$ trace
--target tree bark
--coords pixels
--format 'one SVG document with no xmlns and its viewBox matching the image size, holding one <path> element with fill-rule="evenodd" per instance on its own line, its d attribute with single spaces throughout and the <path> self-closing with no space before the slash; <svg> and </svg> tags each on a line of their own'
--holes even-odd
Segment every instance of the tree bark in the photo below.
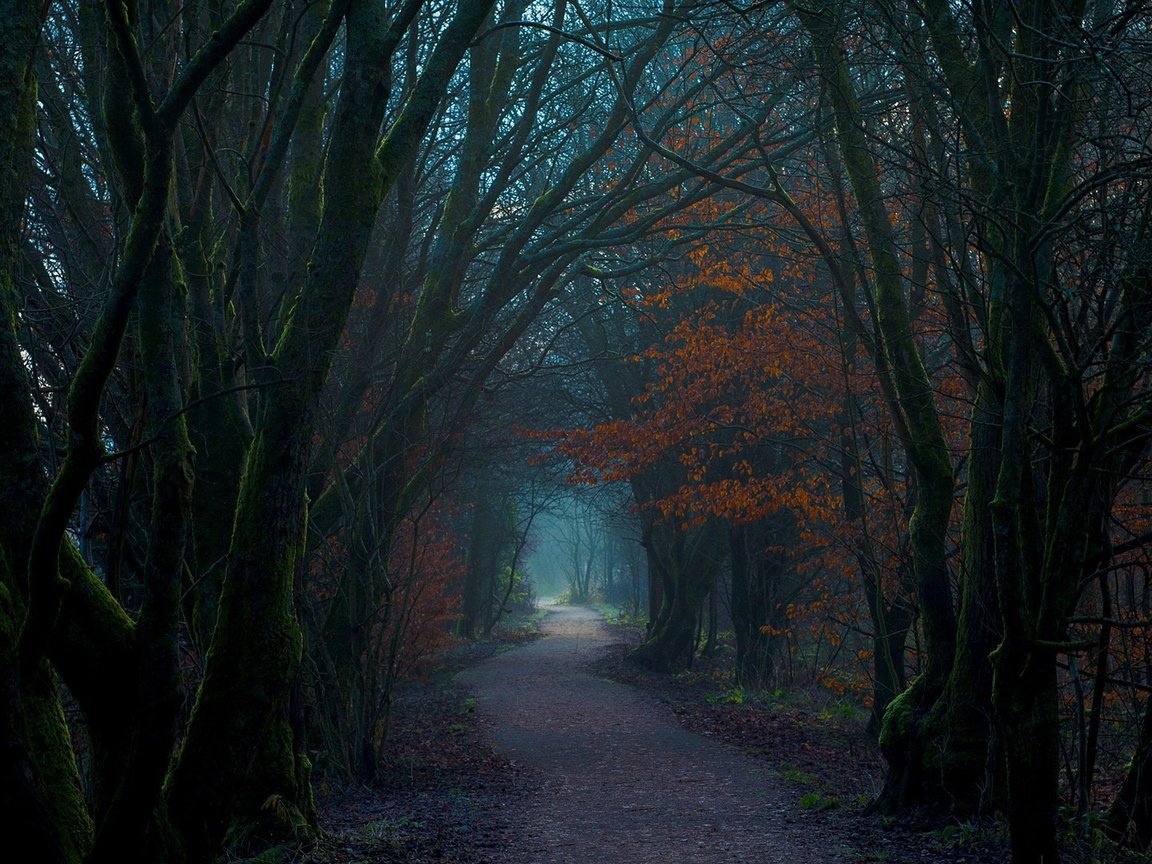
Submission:
<svg viewBox="0 0 1152 864">
<path fill-rule="evenodd" d="M 304 536 L 306 470 L 310 463 L 318 401 L 352 300 L 378 208 L 403 167 L 419 147 L 461 56 L 492 4 L 487 0 L 466 0 L 429 59 L 403 111 L 378 150 L 377 138 L 388 96 L 386 85 L 388 65 L 398 38 L 378 3 L 352 0 L 346 15 L 348 39 L 340 98 L 334 118 L 324 183 L 327 202 L 305 284 L 270 360 L 275 386 L 267 395 L 248 456 L 238 496 L 229 565 L 204 678 L 168 791 L 172 815 L 188 838 L 194 861 L 212 856 L 221 844 L 262 847 L 314 829 L 308 760 L 295 741 L 289 715 L 289 699 L 302 649 L 302 636 L 293 605 L 296 570 Z"/>
<path fill-rule="evenodd" d="M 657 671 L 676 671 L 690 666 L 696 649 L 695 637 L 702 604 L 713 583 L 715 569 L 718 565 L 715 548 L 719 533 L 718 523 L 710 521 L 699 528 L 682 532 L 669 525 L 657 523 L 652 526 L 646 539 L 650 579 L 659 580 L 661 604 L 645 641 L 630 653 L 629 659 Z"/>
<path fill-rule="evenodd" d="M 736 639 L 736 681 L 740 686 L 755 689 L 763 689 L 771 684 L 775 670 L 773 653 L 778 640 L 776 630 L 784 625 L 784 613 L 781 592 L 784 563 L 780 552 L 775 549 L 781 545 L 775 523 L 785 520 L 785 514 L 774 514 L 765 518 L 764 523 L 730 528 L 729 532 L 730 562 L 732 582 L 731 611 Z"/>
<path fill-rule="evenodd" d="M 42 658 L 22 669 L 17 649 L 27 607 L 26 563 L 45 487 L 39 455 L 38 423 L 29 398 L 29 383 L 17 334 L 18 327 L 16 279 L 27 182 L 32 164 L 37 88 L 34 65 L 43 9 L 35 4 L 6 0 L 0 3 L 0 414 L 4 419 L 0 428 L 0 576 L 0 812 L 24 833 L 32 855 L 51 864 L 78 864 L 88 849 L 92 829 L 54 675 Z"/>
<path fill-rule="evenodd" d="M 1004 781 L 1001 755 L 997 750 L 998 732 L 992 712 L 992 652 L 1001 641 L 1002 631 L 996 587 L 996 567 L 990 506 L 1001 459 L 1001 426 L 998 404 L 989 382 L 980 382 L 972 415 L 970 454 L 962 527 L 959 633 L 954 661 L 944 694 L 934 710 L 930 725 L 932 736 L 948 745 L 939 749 L 940 796 L 944 805 L 962 812 L 980 812 L 1004 802 Z"/>
</svg>

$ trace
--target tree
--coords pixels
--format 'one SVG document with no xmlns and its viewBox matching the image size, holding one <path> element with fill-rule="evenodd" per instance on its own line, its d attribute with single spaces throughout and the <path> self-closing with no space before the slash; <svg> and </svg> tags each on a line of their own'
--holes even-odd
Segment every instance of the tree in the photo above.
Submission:
<svg viewBox="0 0 1152 864">
<path fill-rule="evenodd" d="M 0 780 L 0 802 L 16 822 L 26 827 L 29 839 L 49 862 L 79 862 L 90 841 L 92 826 L 83 801 L 78 769 L 70 746 L 55 682 L 46 663 L 37 657 L 29 666 L 21 662 L 19 642 L 28 601 L 24 567 L 35 526 L 31 517 L 38 509 L 44 486 L 38 470 L 38 443 L 32 406 L 27 399 L 28 382 L 17 334 L 19 324 L 17 282 L 20 240 L 19 225 L 32 164 L 35 101 L 37 94 L 35 63 L 42 19 L 29 4 L 10 3 L 0 10 L 0 75 L 0 106 L 4 127 L 0 135 L 0 287 L 3 321 L 0 330 L 0 373 L 3 377 L 3 443 L 8 457 L 0 474 L 0 667 L 5 695 L 0 708 L 0 730 L 8 753 Z"/>
<path fill-rule="evenodd" d="M 377 139 L 388 95 L 383 76 L 407 22 L 392 20 L 373 4 L 352 2 L 346 13 L 348 40 L 340 101 L 336 108 L 323 185 L 335 206 L 324 208 L 306 281 L 268 362 L 268 373 L 277 383 L 255 428 L 238 494 L 228 570 L 204 677 L 171 784 L 171 799 L 186 829 L 207 824 L 209 848 L 220 842 L 238 812 L 260 818 L 270 790 L 282 805 L 308 819 L 308 760 L 293 741 L 289 699 L 302 644 L 293 606 L 293 592 L 304 533 L 304 476 L 310 461 L 316 409 L 334 350 L 345 324 L 377 210 L 425 135 L 456 66 L 491 7 L 491 2 L 465 3 L 447 28 L 400 114 L 382 142 Z M 236 757 L 237 752 L 258 754 L 259 772 Z M 258 689 L 251 686 L 252 674 L 262 683 Z"/>
<path fill-rule="evenodd" d="M 288 704 L 301 644 L 293 606 L 296 562 L 304 533 L 304 484 L 316 405 L 349 304 L 379 202 L 422 140 L 459 59 L 491 4 L 465 4 L 430 57 L 403 113 L 381 145 L 378 135 L 389 93 L 383 85 L 387 63 L 419 4 L 393 18 L 371 3 L 333 5 L 297 73 L 295 99 L 271 144 L 271 165 L 290 140 L 302 97 L 340 22 L 350 21 L 343 83 L 325 170 L 325 188 L 342 206 L 327 208 L 319 223 L 313 267 L 265 367 L 248 370 L 268 392 L 262 395 L 238 493 L 230 554 L 204 674 L 170 779 L 165 780 L 176 737 L 179 679 L 176 668 L 180 587 L 193 472 L 178 377 L 184 317 L 180 261 L 166 221 L 178 131 L 186 108 L 247 31 L 259 22 L 268 3 L 241 3 L 178 69 L 158 101 L 152 95 L 169 40 L 145 62 L 138 46 L 151 21 L 134 6 L 109 5 L 107 23 L 113 86 L 105 88 L 109 138 L 104 156 L 115 161 L 130 217 L 124 251 L 82 359 L 70 375 L 68 451 L 49 490 L 38 480 L 27 492 L 43 501 L 25 512 L 38 513 L 10 566 L 30 573 L 18 648 L 21 676 L 30 676 L 49 657 L 85 710 L 99 767 L 92 859 L 117 858 L 146 841 L 154 856 L 206 859 L 250 830 L 281 836 L 286 826 L 306 829 L 312 817 L 306 759 L 294 738 Z M 142 596 L 131 618 L 77 556 L 66 533 L 72 511 L 102 459 L 105 437 L 99 405 L 134 316 L 139 323 L 139 354 L 149 408 L 144 427 L 155 477 L 149 550 L 142 569 Z M 14 400 L 27 399 L 20 464 L 42 477 L 29 385 L 12 390 Z M 85 816 L 58 810 L 52 832 L 69 848 L 80 849 Z M 263 203 L 261 190 L 274 182 L 271 169 L 259 179 L 241 215 L 251 221 Z M 362 183 L 364 165 L 380 165 L 376 182 Z M 67 36 L 72 19 L 54 21 L 53 37 Z M 13 383 L 24 377 L 24 361 L 12 354 Z M 199 21 L 190 14 L 186 32 L 196 34 Z M 15 43 L 31 57 L 27 37 Z M 21 484 L 5 479 L 6 494 Z"/>
</svg>

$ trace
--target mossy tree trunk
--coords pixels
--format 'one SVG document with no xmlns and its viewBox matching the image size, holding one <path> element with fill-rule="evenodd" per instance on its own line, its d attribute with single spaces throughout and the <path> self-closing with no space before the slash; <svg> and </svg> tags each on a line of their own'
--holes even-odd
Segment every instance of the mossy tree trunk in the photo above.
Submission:
<svg viewBox="0 0 1152 864">
<path fill-rule="evenodd" d="M 984 363 L 971 337 L 970 314 L 963 301 L 980 289 L 970 256 L 954 256 L 952 267 L 947 259 L 965 244 L 962 205 L 934 193 L 933 178 L 947 172 L 952 156 L 946 143 L 950 134 L 930 91 L 933 74 L 928 64 L 928 32 L 915 27 L 901 33 L 905 46 L 900 60 L 908 96 L 921 175 L 914 192 L 922 198 L 923 238 L 916 248 L 923 251 L 923 263 L 912 284 L 925 286 L 932 277 L 947 315 L 956 368 L 972 398 L 966 482 L 962 514 L 958 580 L 959 596 L 956 649 L 945 690 L 932 708 L 924 728 L 929 740 L 930 781 L 924 795 L 949 812 L 986 812 L 1004 802 L 1004 779 L 992 706 L 992 667 L 990 656 L 1002 635 L 997 596 L 990 505 L 1000 464 L 1001 432 L 999 371 Z M 1000 343 L 1000 292 L 993 286 L 984 321 L 990 344 Z M 983 196 L 987 191 L 982 180 L 975 183 Z M 987 129 L 982 119 L 974 122 Z"/>
<path fill-rule="evenodd" d="M 656 671 L 674 671 L 690 666 L 696 650 L 697 627 L 703 603 L 714 583 L 716 570 L 720 565 L 718 545 L 723 536 L 718 522 L 711 520 L 701 526 L 682 530 L 663 522 L 655 522 L 645 536 L 649 578 L 659 580 L 661 604 L 651 624 L 646 640 L 629 654 L 629 659 Z"/>
<path fill-rule="evenodd" d="M 792 521 L 787 513 L 777 513 L 766 517 L 761 523 L 732 527 L 729 531 L 729 559 L 731 575 L 731 612 L 736 640 L 736 681 L 741 686 L 756 689 L 765 688 L 772 683 L 775 670 L 774 652 L 779 640 L 779 632 L 785 626 L 785 608 L 783 585 L 786 565 L 784 551 L 788 544 L 789 525 Z"/>
<path fill-rule="evenodd" d="M 388 68 L 400 36 L 379 3 L 351 0 L 345 13 L 348 37 L 340 97 L 334 117 L 324 177 L 326 206 L 304 284 L 269 361 L 274 387 L 265 395 L 239 490 L 227 573 L 204 677 L 169 788 L 171 814 L 188 839 L 194 861 L 210 857 L 224 843 L 237 848 L 264 846 L 313 827 L 308 761 L 290 723 L 289 701 L 303 643 L 293 603 L 297 568 L 304 541 L 306 471 L 311 461 L 318 402 L 352 299 L 378 208 L 404 165 L 419 147 L 461 56 L 491 6 L 491 2 L 464 2 L 445 32 L 388 136 L 377 149 L 378 135 L 388 97 Z"/>
<path fill-rule="evenodd" d="M 946 173 L 953 156 L 947 143 L 951 133 L 931 92 L 933 73 L 929 65 L 928 30 L 914 26 L 902 32 L 901 66 L 909 97 L 920 178 L 913 192 L 922 198 L 923 238 L 924 264 L 912 283 L 923 286 L 931 277 L 947 314 L 955 364 L 972 398 L 961 528 L 958 581 L 959 595 L 956 648 L 944 691 L 933 706 L 924 726 L 929 764 L 924 796 L 946 811 L 960 813 L 985 812 L 1004 803 L 1003 766 L 997 747 L 998 733 L 993 717 L 991 652 L 1000 641 L 1002 632 L 997 595 L 990 507 L 1001 460 L 1000 372 L 995 364 L 987 364 L 971 338 L 970 312 L 963 301 L 981 290 L 971 257 L 953 254 L 965 245 L 962 204 L 936 193 L 932 179 Z M 992 285 L 984 323 L 989 345 L 1000 344 L 1002 290 Z M 972 180 L 980 196 L 990 194 L 983 177 Z M 971 121 L 984 132 L 991 131 L 982 114 Z M 977 110 L 970 103 L 961 110 Z"/>
<path fill-rule="evenodd" d="M 992 710 L 993 669 L 990 657 L 1003 635 L 997 591 L 993 529 L 990 507 L 1001 462 L 1001 425 L 998 402 L 987 379 L 979 385 L 972 414 L 970 456 L 967 474 L 968 487 L 964 498 L 960 566 L 960 608 L 955 659 L 944 695 L 934 708 L 930 726 L 933 735 L 948 745 L 938 749 L 941 805 L 963 812 L 984 812 L 1003 803 L 1005 794 L 1002 761 L 997 742 L 999 737 Z"/>
<path fill-rule="evenodd" d="M 326 180 L 329 198 L 342 204 L 326 211 L 300 303 L 271 359 L 286 383 L 265 395 L 238 491 L 227 567 L 203 679 L 168 791 L 173 818 L 187 837 L 193 860 L 208 859 L 226 842 L 238 849 L 256 848 L 313 828 L 306 757 L 297 748 L 289 716 L 289 698 L 303 644 L 294 606 L 294 585 L 305 530 L 304 471 L 310 459 L 313 413 L 365 250 L 368 229 L 379 205 L 379 177 L 371 169 L 387 91 L 384 85 L 389 55 L 382 49 L 388 22 L 361 3 L 348 3 L 349 43 Z"/>
<path fill-rule="evenodd" d="M 872 290 L 877 322 L 873 361 L 890 379 L 892 392 L 887 399 L 912 469 L 915 505 L 907 526 L 923 636 L 923 671 L 912 692 L 901 701 L 899 716 L 881 735 L 890 764 L 882 801 L 893 802 L 919 798 L 919 781 L 901 774 L 907 770 L 922 779 L 923 769 L 916 765 L 924 753 L 923 726 L 927 713 L 942 691 L 953 661 L 956 636 L 956 619 L 952 601 L 946 542 L 953 504 L 954 479 L 952 466 L 929 379 L 912 328 L 895 238 L 881 192 L 879 167 L 866 139 L 865 124 L 841 42 L 843 35 L 838 5 L 825 3 L 815 6 L 797 5 L 793 7 L 809 35 L 833 113 L 841 153 L 862 223 L 872 270 Z"/>
<path fill-rule="evenodd" d="M 1009 818 L 1014 864 L 1054 864 L 1060 860 L 1056 840 L 1056 811 L 1058 803 L 1059 727 L 1054 655 L 1036 649 L 1034 642 L 1054 635 L 1041 633 L 1040 578 L 1033 549 L 1036 501 L 1032 498 L 1033 478 L 1028 470 L 1026 431 L 1032 349 L 1033 304 L 1029 287 L 1017 285 L 1009 301 L 1010 337 L 1003 407 L 1003 455 L 991 508 L 998 593 L 1005 633 L 994 654 L 993 704 L 1004 739 Z"/>
<path fill-rule="evenodd" d="M 27 608 L 27 560 L 45 487 L 39 455 L 38 422 L 31 406 L 29 385 L 18 337 L 16 280 L 27 182 L 32 163 L 37 85 L 34 69 L 42 10 L 37 4 L 0 2 L 0 417 L 0 451 L 4 454 L 0 464 L 0 741 L 4 742 L 0 765 L 0 809 L 9 825 L 18 826 L 26 843 L 23 853 L 52 864 L 78 864 L 89 849 L 92 829 L 54 675 L 44 659 L 21 665 L 18 646 Z"/>
<path fill-rule="evenodd" d="M 1005 773 L 1014 863 L 1058 862 L 1059 746 L 1057 654 L 1071 649 L 1063 635 L 1078 593 L 1107 562 L 1108 521 L 1121 480 L 1147 444 L 1147 404 L 1134 390 L 1132 336 L 1148 327 L 1147 212 L 1126 224 L 1130 269 L 1120 274 L 1116 303 L 1106 315 L 1111 336 L 1100 339 L 1102 378 L 1094 381 L 1084 374 L 1084 359 L 1067 346 L 1079 339 L 1049 312 L 1078 277 L 1061 272 L 1056 241 L 1075 195 L 1074 152 L 1100 79 L 1072 46 L 1101 21 L 1084 3 L 1059 10 L 1038 1 L 1014 10 L 1028 26 L 1014 28 L 982 7 L 976 9 L 979 55 L 970 61 L 965 53 L 966 35 L 949 4 L 935 0 L 926 4 L 924 18 L 947 84 L 962 116 L 971 153 L 967 168 L 990 288 L 983 359 L 987 375 L 978 391 L 973 423 L 973 457 L 964 526 L 965 607 L 974 614 L 967 627 L 969 686 L 956 688 L 952 700 L 982 701 L 988 679 L 978 657 L 998 635 L 991 692 Z M 946 725 L 961 746 L 981 735 L 982 720 L 952 709 Z M 978 620 L 995 608 L 1000 621 Z"/>
</svg>

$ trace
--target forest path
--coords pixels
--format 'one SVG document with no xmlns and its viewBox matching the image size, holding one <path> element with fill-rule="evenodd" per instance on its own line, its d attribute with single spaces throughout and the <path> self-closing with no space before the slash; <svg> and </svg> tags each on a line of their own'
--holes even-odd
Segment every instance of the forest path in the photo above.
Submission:
<svg viewBox="0 0 1152 864">
<path fill-rule="evenodd" d="M 793 861 L 817 864 L 852 860 L 827 847 L 806 823 L 810 814 L 800 809 L 794 791 L 783 788 L 777 775 L 761 761 L 680 728 L 669 709 L 640 690 L 592 676 L 585 670 L 615 641 L 596 612 L 582 607 L 556 606 L 542 622 L 543 638 L 490 658 L 459 676 L 459 681 L 477 697 L 479 716 L 488 723 L 497 753 L 530 770 L 541 788 L 524 802 L 522 848 L 509 850 L 508 859 L 526 864 L 768 864 Z"/>
</svg>

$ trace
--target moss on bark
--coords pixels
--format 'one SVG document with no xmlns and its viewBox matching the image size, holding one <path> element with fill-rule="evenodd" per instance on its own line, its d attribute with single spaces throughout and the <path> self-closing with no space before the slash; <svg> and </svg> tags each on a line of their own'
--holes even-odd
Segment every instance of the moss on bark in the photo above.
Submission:
<svg viewBox="0 0 1152 864">
<path fill-rule="evenodd" d="M 0 685 L 3 695 L 0 705 L 0 739 L 3 743 L 0 764 L 0 808 L 12 825 L 19 825 L 27 844 L 22 851 L 34 853 L 36 860 L 52 864 L 80 864 L 91 845 L 92 830 L 71 741 L 53 674 L 45 662 L 22 681 L 17 672 L 16 651 L 19 615 L 17 605 L 5 584 L 11 572 L 0 554 Z"/>
<path fill-rule="evenodd" d="M 714 582 L 717 563 L 715 546 L 720 534 L 718 523 L 708 522 L 703 526 L 686 533 L 665 524 L 652 524 L 645 542 L 649 565 L 649 578 L 659 580 L 661 603 L 657 616 L 651 623 L 647 639 L 629 654 L 630 660 L 657 671 L 675 671 L 691 665 L 696 648 L 696 631 L 702 604 Z"/>
<path fill-rule="evenodd" d="M 21 239 L 26 183 L 31 166 L 37 92 L 34 65 L 41 7 L 18 0 L 0 0 L 0 418 L 0 450 L 4 453 L 0 465 L 0 813 L 30 841 L 34 858 L 56 864 L 79 864 L 90 843 L 92 833 L 70 736 L 61 707 L 55 676 L 43 659 L 21 666 L 18 648 L 27 612 L 27 558 L 44 489 L 44 478 L 39 459 L 38 424 L 31 405 L 29 383 L 17 335 L 18 322 L 15 277 Z"/>
<path fill-rule="evenodd" d="M 233 557 L 221 598 L 220 612 L 201 685 L 177 763 L 168 785 L 172 818 L 186 838 L 193 862 L 213 856 L 228 836 L 266 837 L 267 831 L 250 832 L 247 826 L 264 826 L 268 821 L 263 809 L 268 803 L 272 816 L 300 810 L 298 799 L 302 796 L 287 711 L 290 691 L 302 650 L 302 640 L 293 605 L 295 569 L 303 535 L 302 456 L 299 436 L 262 433 L 253 441 L 241 487 L 233 535 Z M 281 822 L 285 828 L 296 828 L 295 815 Z"/>
</svg>

